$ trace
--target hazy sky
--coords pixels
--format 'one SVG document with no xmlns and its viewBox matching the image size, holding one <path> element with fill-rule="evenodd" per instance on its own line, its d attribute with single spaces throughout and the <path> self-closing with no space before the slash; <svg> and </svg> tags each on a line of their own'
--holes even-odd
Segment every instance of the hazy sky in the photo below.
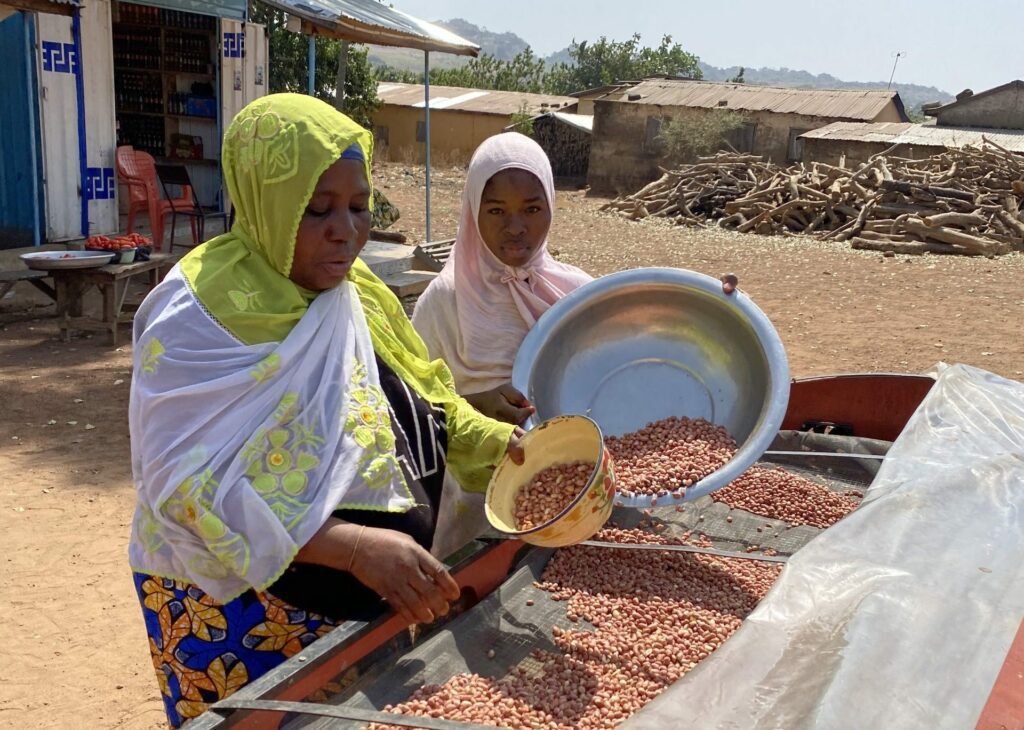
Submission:
<svg viewBox="0 0 1024 730">
<path fill-rule="evenodd" d="M 965 88 L 980 91 L 1024 76 L 1024 0 L 704 0 L 700 1 L 609 0 L 391 0 L 397 8 L 427 20 L 460 17 L 496 32 L 511 31 L 525 39 L 542 56 L 565 47 L 574 39 L 583 40 L 605 35 L 619 41 L 638 31 L 650 45 L 667 32 L 686 49 L 714 66 L 781 67 L 831 74 L 845 81 L 888 80 L 897 50 L 905 52 L 896 69 L 896 80 L 935 86 L 954 94 Z"/>
</svg>

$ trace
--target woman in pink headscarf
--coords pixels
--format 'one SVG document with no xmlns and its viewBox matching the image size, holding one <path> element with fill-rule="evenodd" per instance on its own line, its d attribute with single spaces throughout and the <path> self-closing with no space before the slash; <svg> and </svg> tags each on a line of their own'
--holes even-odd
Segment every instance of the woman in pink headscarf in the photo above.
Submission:
<svg viewBox="0 0 1024 730">
<path fill-rule="evenodd" d="M 592 278 L 580 269 L 555 261 L 546 248 L 556 198 L 550 161 L 538 143 L 519 133 L 504 133 L 489 138 L 477 148 L 468 169 L 459 228 L 450 259 L 418 301 L 412 320 L 433 358 L 442 358 L 452 370 L 458 391 L 483 414 L 518 425 L 533 413 L 533 407 L 510 383 L 515 355 L 529 330 L 550 306 Z"/>
</svg>

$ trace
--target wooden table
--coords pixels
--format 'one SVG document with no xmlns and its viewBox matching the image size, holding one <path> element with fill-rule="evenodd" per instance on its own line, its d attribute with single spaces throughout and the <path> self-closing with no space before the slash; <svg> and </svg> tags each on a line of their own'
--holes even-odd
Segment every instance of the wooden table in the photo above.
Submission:
<svg viewBox="0 0 1024 730">
<path fill-rule="evenodd" d="M 60 269 L 51 271 L 56 287 L 57 312 L 64 341 L 69 341 L 72 329 L 109 331 L 113 345 L 118 344 L 118 325 L 132 322 L 133 313 L 122 313 L 127 292 L 132 278 L 147 274 L 150 291 L 158 284 L 167 270 L 177 262 L 180 257 L 170 254 L 153 253 L 148 261 L 125 264 L 113 264 L 95 268 L 79 269 Z M 83 295 L 93 285 L 100 290 L 103 300 L 102 317 L 98 319 L 83 315 Z"/>
<path fill-rule="evenodd" d="M 52 299 L 56 300 L 55 289 L 44 280 L 50 276 L 48 272 L 29 269 L 21 269 L 8 271 L 0 271 L 0 300 L 19 282 L 27 282 Z"/>
</svg>

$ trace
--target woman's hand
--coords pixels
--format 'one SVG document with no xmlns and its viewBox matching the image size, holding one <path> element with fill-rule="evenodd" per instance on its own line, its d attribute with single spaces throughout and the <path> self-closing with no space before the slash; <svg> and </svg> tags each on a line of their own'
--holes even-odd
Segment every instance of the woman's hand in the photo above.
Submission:
<svg viewBox="0 0 1024 730">
<path fill-rule="evenodd" d="M 459 586 L 446 569 L 444 565 L 407 535 L 397 531 L 379 528 L 365 528 L 352 560 L 351 572 L 361 582 L 383 597 L 408 625 L 428 623 L 448 613 L 450 602 L 458 599 L 460 592 Z"/>
<path fill-rule="evenodd" d="M 525 462 L 525 450 L 520 441 L 525 434 L 522 428 L 517 426 L 510 437 L 507 448 L 507 452 L 514 464 L 521 465 Z"/>
<path fill-rule="evenodd" d="M 523 394 L 513 387 L 509 382 L 490 390 L 465 396 L 466 400 L 477 410 L 484 415 L 497 420 L 519 426 L 535 413 L 536 409 Z"/>
<path fill-rule="evenodd" d="M 427 623 L 449 612 L 449 603 L 459 597 L 460 589 L 443 565 L 406 534 L 393 530 L 367 527 L 330 517 L 310 541 L 299 550 L 294 561 L 313 563 L 352 573 L 359 581 L 383 597 L 408 624 Z"/>
<path fill-rule="evenodd" d="M 720 279 L 722 283 L 723 292 L 726 296 L 733 294 L 738 286 L 738 277 L 734 274 L 730 273 L 722 276 Z"/>
</svg>

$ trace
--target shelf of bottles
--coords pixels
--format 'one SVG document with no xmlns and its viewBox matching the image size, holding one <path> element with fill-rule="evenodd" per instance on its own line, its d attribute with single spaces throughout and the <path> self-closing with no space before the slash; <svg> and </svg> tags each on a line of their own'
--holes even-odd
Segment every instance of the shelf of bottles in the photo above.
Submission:
<svg viewBox="0 0 1024 730">
<path fill-rule="evenodd" d="M 117 132 L 117 146 L 130 145 L 136 149 L 147 152 L 155 157 L 162 157 L 165 153 L 165 122 L 163 116 L 145 116 L 126 113 L 118 117 Z"/>
<path fill-rule="evenodd" d="M 208 36 L 166 30 L 164 37 L 164 70 L 168 72 L 177 72 L 202 75 L 212 75 L 212 66 L 210 40 Z"/>
<path fill-rule="evenodd" d="M 182 132 L 192 135 L 201 133 L 193 126 L 183 126 L 192 121 L 208 124 L 216 122 L 214 82 L 217 21 L 215 17 L 122 2 L 117 4 L 113 33 L 113 56 L 115 71 L 115 100 L 118 145 L 129 144 L 158 158 L 167 157 L 175 138 Z"/>
<path fill-rule="evenodd" d="M 208 33 L 216 30 L 216 17 L 207 16 L 128 3 L 120 3 L 118 23 L 125 24 L 170 28 Z"/>
<path fill-rule="evenodd" d="M 161 76 L 148 73 L 123 70 L 115 70 L 115 103 L 117 111 L 128 113 L 164 114 L 163 89 Z"/>
<path fill-rule="evenodd" d="M 113 32 L 113 56 L 115 68 L 137 70 L 161 71 L 160 49 L 160 28 L 128 27 L 119 27 L 115 24 Z"/>
</svg>

